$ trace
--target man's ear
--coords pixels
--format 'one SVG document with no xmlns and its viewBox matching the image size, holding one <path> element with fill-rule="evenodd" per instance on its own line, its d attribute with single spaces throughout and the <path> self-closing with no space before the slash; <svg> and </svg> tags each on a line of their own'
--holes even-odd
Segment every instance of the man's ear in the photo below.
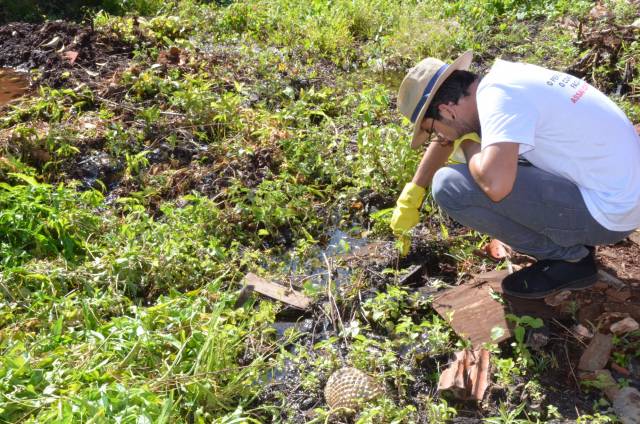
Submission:
<svg viewBox="0 0 640 424">
<path fill-rule="evenodd" d="M 438 109 L 441 117 L 442 117 L 448 120 L 455 120 L 456 114 L 457 116 L 455 109 L 456 104 L 452 103 L 454 102 L 450 102 L 447 104 L 442 104 L 438 105 Z"/>
</svg>

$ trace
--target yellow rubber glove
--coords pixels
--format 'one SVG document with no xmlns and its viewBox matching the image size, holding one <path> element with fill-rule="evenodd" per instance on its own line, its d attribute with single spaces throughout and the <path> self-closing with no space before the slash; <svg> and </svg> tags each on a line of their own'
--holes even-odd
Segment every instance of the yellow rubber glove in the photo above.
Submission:
<svg viewBox="0 0 640 424">
<path fill-rule="evenodd" d="M 411 240 L 408 232 L 420 221 L 419 210 L 426 193 L 426 189 L 417 185 L 412 182 L 408 182 L 405 186 L 396 203 L 396 207 L 393 212 L 390 224 L 390 226 L 394 233 L 399 239 L 400 244 L 399 249 L 401 255 L 405 256 L 409 251 Z"/>
<path fill-rule="evenodd" d="M 470 140 L 480 144 L 481 142 L 480 138 L 476 132 L 472 132 L 464 135 L 453 142 L 453 150 L 449 158 L 449 163 L 459 164 L 462 163 L 466 163 L 466 159 L 463 151 L 459 146 L 466 140 Z"/>
</svg>

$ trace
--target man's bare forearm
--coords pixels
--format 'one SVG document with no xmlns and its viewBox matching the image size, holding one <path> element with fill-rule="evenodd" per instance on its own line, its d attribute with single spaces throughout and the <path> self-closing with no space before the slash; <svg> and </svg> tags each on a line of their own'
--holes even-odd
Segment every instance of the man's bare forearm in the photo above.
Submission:
<svg viewBox="0 0 640 424">
<path fill-rule="evenodd" d="M 472 176 L 478 185 L 489 198 L 495 202 L 500 201 L 510 193 L 514 185 L 517 169 L 519 146 L 517 143 L 509 142 L 503 142 L 490 145 L 480 152 L 472 155 L 469 160 L 469 169 Z"/>
<path fill-rule="evenodd" d="M 431 185 L 431 182 L 436 171 L 446 164 L 448 158 L 452 150 L 452 145 L 443 145 L 437 142 L 432 142 L 427 148 L 412 180 L 413 183 L 421 187 L 425 188 Z"/>
</svg>

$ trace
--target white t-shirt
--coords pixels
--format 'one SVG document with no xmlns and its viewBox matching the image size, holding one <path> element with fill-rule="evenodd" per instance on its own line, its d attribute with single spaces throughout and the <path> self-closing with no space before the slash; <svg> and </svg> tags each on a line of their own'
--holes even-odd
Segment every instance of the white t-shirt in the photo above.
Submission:
<svg viewBox="0 0 640 424">
<path fill-rule="evenodd" d="M 482 148 L 495 143 L 506 142 L 519 142 L 519 154 L 535 166 L 550 173 L 569 179 L 577 185 L 592 216 L 604 227 L 613 231 L 626 231 L 640 227 L 640 140 L 628 118 L 608 97 L 586 82 L 570 75 L 532 65 L 497 60 L 478 86 L 477 99 L 482 136 Z"/>
</svg>

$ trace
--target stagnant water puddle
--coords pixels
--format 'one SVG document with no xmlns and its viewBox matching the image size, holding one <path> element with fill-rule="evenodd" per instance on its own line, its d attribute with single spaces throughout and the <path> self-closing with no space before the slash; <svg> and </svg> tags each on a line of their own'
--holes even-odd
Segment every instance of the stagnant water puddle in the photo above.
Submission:
<svg viewBox="0 0 640 424">
<path fill-rule="evenodd" d="M 9 68 L 0 68 L 0 106 L 3 106 L 11 101 L 21 97 L 29 90 L 29 82 L 28 75 Z"/>
<path fill-rule="evenodd" d="M 338 286 L 343 282 L 348 282 L 353 271 L 348 267 L 342 266 L 335 264 L 335 268 L 329 265 L 357 250 L 366 246 L 368 242 L 367 238 L 362 236 L 362 229 L 358 226 L 354 226 L 347 230 L 336 228 L 329 233 L 329 239 L 324 247 L 318 247 L 315 255 L 303 263 L 294 258 L 289 263 L 289 269 L 292 274 L 303 274 L 305 286 L 309 288 L 314 287 L 317 289 L 324 289 L 330 281 L 334 283 Z M 328 275 L 330 271 L 333 275 Z"/>
<path fill-rule="evenodd" d="M 292 275 L 296 275 L 297 285 L 312 293 L 316 291 L 324 292 L 329 284 L 336 288 L 349 283 L 357 269 L 351 262 L 350 258 L 359 256 L 358 252 L 363 252 L 366 257 L 372 245 L 380 244 L 367 239 L 366 231 L 358 224 L 352 224 L 342 228 L 335 227 L 328 232 L 328 241 L 324 244 L 316 247 L 310 259 L 302 261 L 294 257 L 286 259 L 288 271 Z M 312 344 L 326 339 L 336 333 L 329 319 L 320 319 L 308 311 L 302 311 L 294 308 L 286 307 L 278 313 L 277 320 L 272 325 L 278 339 L 289 352 L 295 356 L 299 347 L 296 343 L 288 343 L 287 331 L 305 335 L 303 340 L 297 340 L 304 345 Z M 283 384 L 290 380 L 295 380 L 297 375 L 296 368 L 291 361 L 287 360 L 282 364 L 272 368 L 262 377 L 265 382 Z"/>
</svg>

